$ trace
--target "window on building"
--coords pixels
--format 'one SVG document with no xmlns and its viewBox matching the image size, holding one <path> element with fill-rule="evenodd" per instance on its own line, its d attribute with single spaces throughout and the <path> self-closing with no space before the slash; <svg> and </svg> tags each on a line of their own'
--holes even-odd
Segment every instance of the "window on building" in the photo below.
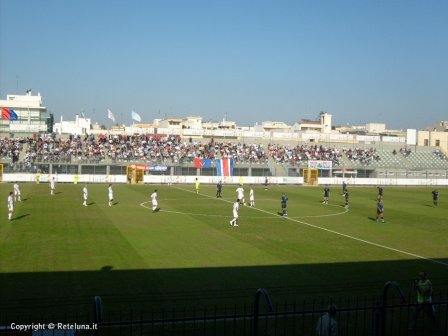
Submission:
<svg viewBox="0 0 448 336">
<path fill-rule="evenodd" d="M 435 142 L 435 146 L 440 147 L 440 140 L 436 140 Z"/>
<path fill-rule="evenodd" d="M 429 140 L 428 139 L 424 139 L 424 146 L 429 146 Z"/>
</svg>

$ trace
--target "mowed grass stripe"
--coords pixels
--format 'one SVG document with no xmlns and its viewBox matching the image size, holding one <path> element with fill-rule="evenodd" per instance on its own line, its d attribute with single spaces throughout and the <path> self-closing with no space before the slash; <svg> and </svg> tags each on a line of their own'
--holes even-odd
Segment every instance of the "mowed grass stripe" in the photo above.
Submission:
<svg viewBox="0 0 448 336">
<path fill-rule="evenodd" d="M 89 203 L 95 203 L 87 207 L 82 207 L 82 186 L 67 185 L 57 184 L 57 194 L 51 197 L 47 184 L 36 185 L 22 196 L 26 201 L 19 203 L 21 207 L 15 217 L 20 217 L 23 212 L 29 215 L 8 223 L 15 231 L 4 243 L 1 249 L 8 252 L 4 258 L 1 267 L 2 272 L 25 271 L 41 271 L 96 270 L 104 267 L 135 268 L 144 266 L 143 262 L 136 262 L 137 256 L 128 242 L 112 225 L 106 213 L 110 211 L 93 186 L 89 186 Z"/>
</svg>

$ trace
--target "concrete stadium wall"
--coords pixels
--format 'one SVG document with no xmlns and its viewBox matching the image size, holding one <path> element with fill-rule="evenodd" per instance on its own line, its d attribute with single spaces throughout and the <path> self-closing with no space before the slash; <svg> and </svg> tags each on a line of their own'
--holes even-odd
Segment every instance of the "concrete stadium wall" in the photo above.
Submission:
<svg viewBox="0 0 448 336">
<path fill-rule="evenodd" d="M 326 178 L 320 177 L 318 180 L 319 185 L 323 185 L 327 184 L 334 185 L 342 185 L 342 181 L 345 180 L 348 185 L 354 185 L 358 186 L 367 185 L 375 185 L 398 186 L 448 186 L 448 179 L 412 179 L 390 178 L 344 178 L 340 177 Z"/>
<path fill-rule="evenodd" d="M 217 184 L 220 179 L 225 184 L 238 184 L 242 182 L 245 184 L 263 184 L 265 181 L 265 177 L 242 177 L 242 181 L 239 176 L 226 177 L 208 176 L 180 176 L 158 175 L 144 175 L 144 184 L 166 184 L 170 183 L 175 184 L 193 184 L 198 177 L 200 183 L 207 184 Z M 127 183 L 126 175 L 78 175 L 78 184 L 87 183 Z M 3 174 L 3 182 L 36 182 L 36 174 Z M 75 174 L 63 174 L 59 175 L 41 174 L 40 179 L 40 183 L 47 183 L 53 175 L 57 183 L 74 183 Z M 303 177 L 269 177 L 268 179 L 270 184 L 303 184 Z"/>
<path fill-rule="evenodd" d="M 448 179 L 411 179 L 389 178 L 349 178 L 335 177 L 327 178 L 321 177 L 317 180 L 319 185 L 342 185 L 342 181 L 345 180 L 349 186 L 353 185 L 357 186 L 368 185 L 409 186 L 448 186 Z M 266 178 L 261 176 L 249 177 L 241 177 L 237 176 L 229 177 L 205 176 L 178 176 L 156 175 L 144 175 L 144 184 L 193 184 L 197 177 L 202 184 L 216 184 L 220 179 L 225 184 L 238 184 L 242 182 L 245 184 L 264 184 Z M 78 184 L 89 183 L 127 183 L 126 175 L 78 175 Z M 22 174 L 3 174 L 3 182 L 35 182 L 36 174 Z M 303 184 L 303 177 L 268 177 L 269 183 L 274 185 L 281 184 L 299 185 Z M 76 175 L 68 174 L 54 175 L 55 179 L 58 183 L 73 183 Z M 47 183 L 53 175 L 48 174 L 41 174 L 40 183 Z"/>
</svg>

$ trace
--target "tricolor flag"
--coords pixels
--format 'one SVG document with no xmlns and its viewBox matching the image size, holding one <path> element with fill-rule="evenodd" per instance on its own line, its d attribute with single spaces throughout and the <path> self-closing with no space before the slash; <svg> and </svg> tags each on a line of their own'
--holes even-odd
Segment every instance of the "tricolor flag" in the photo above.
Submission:
<svg viewBox="0 0 448 336">
<path fill-rule="evenodd" d="M 136 122 L 141 122 L 141 118 L 139 114 L 132 110 L 131 115 L 133 120 L 138 121 Z"/>
<path fill-rule="evenodd" d="M 108 118 L 114 122 L 115 122 L 115 118 L 114 114 L 110 111 L 110 109 L 107 110 L 108 114 Z"/>
<path fill-rule="evenodd" d="M 233 159 L 218 159 L 216 160 L 217 176 L 233 176 L 233 170 L 234 164 Z"/>
<path fill-rule="evenodd" d="M 212 166 L 212 161 L 211 159 L 207 159 L 195 158 L 194 160 L 194 164 L 195 168 L 200 168 L 198 169 L 205 168 L 211 168 Z"/>
<path fill-rule="evenodd" d="M 18 120 L 18 117 L 14 110 L 2 107 L 1 110 L 1 119 L 8 120 Z"/>
</svg>

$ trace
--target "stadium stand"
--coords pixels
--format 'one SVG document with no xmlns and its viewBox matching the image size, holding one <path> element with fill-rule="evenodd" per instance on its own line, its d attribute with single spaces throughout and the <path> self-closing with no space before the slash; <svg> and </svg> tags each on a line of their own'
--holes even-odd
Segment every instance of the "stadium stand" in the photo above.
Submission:
<svg viewBox="0 0 448 336">
<path fill-rule="evenodd" d="M 72 136 L 68 137 L 44 136 L 29 138 L 0 139 L 0 159 L 20 168 L 27 171 L 36 170 L 39 164 L 58 164 L 125 165 L 132 163 L 141 163 L 159 165 L 193 167 L 194 158 L 209 159 L 232 158 L 236 167 L 258 166 L 262 171 L 258 174 L 265 174 L 267 170 L 273 175 L 282 176 L 286 175 L 293 176 L 301 173 L 299 169 L 307 166 L 309 160 L 321 160 L 332 161 L 334 167 L 364 171 L 366 177 L 379 169 L 394 169 L 398 171 L 448 170 L 448 158 L 439 150 L 434 148 L 418 147 L 413 150 L 406 148 L 384 148 L 379 144 L 364 147 L 358 146 L 352 147 L 346 144 L 327 145 L 319 144 L 306 144 L 294 145 L 274 143 L 243 143 L 236 141 L 216 141 L 212 139 L 202 141 L 184 141 L 178 136 L 143 135 L 137 136 L 113 135 L 103 136 Z M 242 174 L 248 171 L 238 171 Z"/>
</svg>

